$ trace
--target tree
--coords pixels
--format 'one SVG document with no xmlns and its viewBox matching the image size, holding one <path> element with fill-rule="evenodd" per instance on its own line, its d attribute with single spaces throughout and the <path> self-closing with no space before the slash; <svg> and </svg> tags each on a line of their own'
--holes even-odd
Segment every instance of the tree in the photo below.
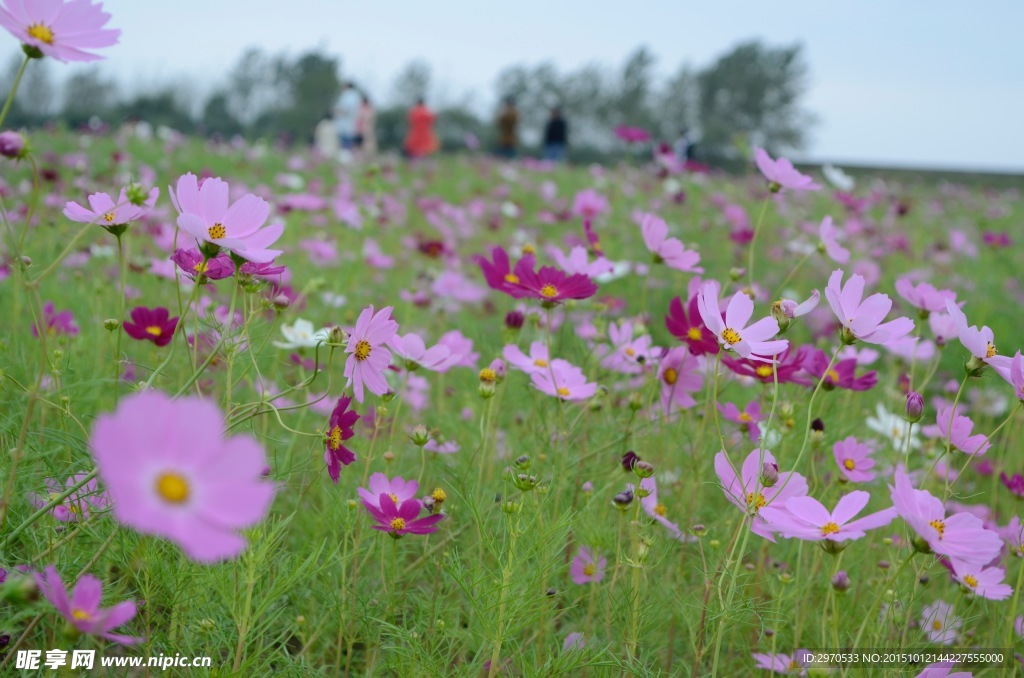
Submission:
<svg viewBox="0 0 1024 678">
<path fill-rule="evenodd" d="M 800 148 L 805 143 L 807 129 L 813 121 L 813 117 L 800 108 L 800 100 L 806 89 L 808 70 L 799 45 L 776 48 L 765 47 L 758 40 L 739 45 L 698 74 L 699 112 L 702 145 L 705 151 L 721 157 L 728 157 L 733 140 L 741 135 L 749 142 L 772 150 Z"/>
<path fill-rule="evenodd" d="M 116 82 L 104 79 L 100 67 L 91 67 L 75 73 L 68 78 L 63 87 L 63 99 L 59 114 L 69 127 L 76 128 L 86 124 L 94 115 L 107 121 L 116 108 L 119 98 Z"/>
</svg>

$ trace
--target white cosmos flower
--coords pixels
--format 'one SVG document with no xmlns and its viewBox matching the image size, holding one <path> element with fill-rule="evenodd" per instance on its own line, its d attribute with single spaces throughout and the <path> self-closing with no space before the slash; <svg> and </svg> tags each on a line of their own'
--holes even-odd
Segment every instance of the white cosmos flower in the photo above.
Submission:
<svg viewBox="0 0 1024 678">
<path fill-rule="evenodd" d="M 854 179 L 840 169 L 830 164 L 827 164 L 822 167 L 822 172 L 828 182 L 840 190 L 848 192 L 854 189 L 855 183 Z"/>
<path fill-rule="evenodd" d="M 327 340 L 329 329 L 316 330 L 310 321 L 297 318 L 293 325 L 281 325 L 281 331 L 286 341 L 273 341 L 274 346 L 283 349 L 313 348 L 319 343 Z"/>
<path fill-rule="evenodd" d="M 911 426 L 904 418 L 888 411 L 880 402 L 876 407 L 876 415 L 865 420 L 868 428 L 877 433 L 892 444 L 893 449 L 899 451 L 903 449 L 908 427 Z M 920 448 L 920 442 L 917 438 L 916 433 L 912 431 L 909 442 L 909 448 L 914 449 Z"/>
</svg>

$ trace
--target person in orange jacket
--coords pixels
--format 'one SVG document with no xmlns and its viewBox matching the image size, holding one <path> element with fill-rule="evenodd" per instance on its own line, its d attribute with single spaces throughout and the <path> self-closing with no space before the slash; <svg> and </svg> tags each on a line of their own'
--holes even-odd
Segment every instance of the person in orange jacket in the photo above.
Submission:
<svg viewBox="0 0 1024 678">
<path fill-rule="evenodd" d="M 433 127 L 437 116 L 426 106 L 424 100 L 420 97 L 414 107 L 410 109 L 408 116 L 409 129 L 403 147 L 407 156 L 411 158 L 425 157 L 431 155 L 439 149 L 439 141 L 434 131 Z"/>
</svg>

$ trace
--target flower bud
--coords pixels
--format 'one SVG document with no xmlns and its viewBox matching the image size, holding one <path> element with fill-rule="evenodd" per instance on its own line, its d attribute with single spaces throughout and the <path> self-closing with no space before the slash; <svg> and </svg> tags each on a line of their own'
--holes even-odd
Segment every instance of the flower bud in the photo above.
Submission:
<svg viewBox="0 0 1024 678">
<path fill-rule="evenodd" d="M 488 399 L 494 396 L 496 391 L 494 381 L 489 382 L 481 379 L 478 391 L 481 398 Z M 482 370 L 486 372 L 491 370 Z"/>
<path fill-rule="evenodd" d="M 822 433 L 824 433 L 825 429 L 825 425 L 822 419 L 817 418 L 812 421 L 811 426 L 812 431 Z"/>
<path fill-rule="evenodd" d="M 207 618 L 199 620 L 198 625 L 201 631 L 206 632 L 210 632 L 216 629 L 216 623 L 214 620 Z"/>
<path fill-rule="evenodd" d="M 632 411 L 636 411 L 640 410 L 643 406 L 643 399 L 642 395 L 638 392 L 632 392 L 628 400 L 628 406 Z"/>
<path fill-rule="evenodd" d="M 335 326 L 330 329 L 328 336 L 328 343 L 336 346 L 346 345 L 348 340 L 348 333 L 340 327 Z"/>
<path fill-rule="evenodd" d="M 103 325 L 106 330 L 113 332 L 120 328 L 121 323 L 118 319 L 112 318 L 108 318 L 103 321 Z"/>
<path fill-rule="evenodd" d="M 778 483 L 779 477 L 779 472 L 777 464 L 770 462 L 763 462 L 760 477 L 760 481 L 763 486 L 767 488 L 773 487 Z"/>
<path fill-rule="evenodd" d="M 703 524 L 695 524 L 690 529 L 691 534 L 697 537 L 704 537 L 707 533 L 707 527 Z"/>
<path fill-rule="evenodd" d="M 512 330 L 518 330 L 522 328 L 525 319 L 523 313 L 516 311 L 510 311 L 505 317 L 505 326 Z"/>
<path fill-rule="evenodd" d="M 516 468 L 524 471 L 529 469 L 531 462 L 531 458 L 527 455 L 521 455 L 515 460 L 514 464 Z"/>
<path fill-rule="evenodd" d="M 924 402 L 923 397 L 919 392 L 911 391 L 906 395 L 906 418 L 908 422 L 913 423 L 920 421 L 923 416 L 924 410 Z"/>
<path fill-rule="evenodd" d="M 634 500 L 634 493 L 629 490 L 625 490 L 620 492 L 613 497 L 613 504 L 624 511 Z"/>
<path fill-rule="evenodd" d="M 395 459 L 394 453 L 390 450 L 383 453 L 382 457 L 384 461 L 389 463 Z"/>
<path fill-rule="evenodd" d="M 965 369 L 969 376 L 976 377 L 981 376 L 987 365 L 983 360 L 973 355 L 965 362 Z"/>
<path fill-rule="evenodd" d="M 10 130 L 0 133 L 0 156 L 15 159 L 23 159 L 28 153 L 28 146 L 23 136 L 19 133 Z"/>
<path fill-rule="evenodd" d="M 20 258 L 20 263 L 23 269 L 27 269 L 31 267 L 33 263 L 32 259 L 26 255 L 22 255 Z"/>
<path fill-rule="evenodd" d="M 653 476 L 655 472 L 654 466 L 648 462 L 642 461 L 637 461 L 633 466 L 633 471 L 639 478 L 649 478 Z"/>
<path fill-rule="evenodd" d="M 834 575 L 831 580 L 831 587 L 838 592 L 844 592 L 849 589 L 851 584 L 847 571 L 841 570 Z"/>
<path fill-rule="evenodd" d="M 290 304 L 290 300 L 288 296 L 283 294 L 278 294 L 273 298 L 272 303 L 275 310 L 279 312 L 282 312 L 288 308 Z"/>
<path fill-rule="evenodd" d="M 140 184 L 132 183 L 128 187 L 125 192 L 126 197 L 130 203 L 136 206 L 144 206 L 150 198 L 150 191 Z"/>
<path fill-rule="evenodd" d="M 439 505 L 444 503 L 447 499 L 447 495 L 443 488 L 438 487 L 431 493 L 430 497 L 435 503 Z"/>
<path fill-rule="evenodd" d="M 430 439 L 430 434 L 426 427 L 422 424 L 417 424 L 413 429 L 411 434 L 409 437 L 410 441 L 415 445 L 422 448 Z"/>
<path fill-rule="evenodd" d="M 497 379 L 497 375 L 495 370 L 488 367 L 480 370 L 479 375 L 479 381 L 482 383 L 488 383 L 493 385 Z"/>
<path fill-rule="evenodd" d="M 501 358 L 497 358 L 489 365 L 489 369 L 494 372 L 497 382 L 499 383 L 503 380 L 507 373 L 506 363 Z"/>
<path fill-rule="evenodd" d="M 622 458 L 621 463 L 625 471 L 628 472 L 632 471 L 636 463 L 640 461 L 640 458 L 634 451 L 630 450 L 625 453 Z"/>
</svg>

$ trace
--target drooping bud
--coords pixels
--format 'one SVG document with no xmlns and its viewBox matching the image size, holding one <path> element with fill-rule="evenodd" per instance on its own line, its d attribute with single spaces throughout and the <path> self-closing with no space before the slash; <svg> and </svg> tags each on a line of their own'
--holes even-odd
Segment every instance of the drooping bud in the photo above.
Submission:
<svg viewBox="0 0 1024 678">
<path fill-rule="evenodd" d="M 924 410 L 924 400 L 922 394 L 911 390 L 906 397 L 906 418 L 908 422 L 913 423 L 920 421 L 923 416 Z"/>
<path fill-rule="evenodd" d="M 0 133 L 0 156 L 15 159 L 22 159 L 28 155 L 28 146 L 23 136 L 19 133 L 9 130 Z"/>
<path fill-rule="evenodd" d="M 509 329 L 514 330 L 518 330 L 522 328 L 525 319 L 523 313 L 516 311 L 510 311 L 505 317 L 505 326 Z"/>
<path fill-rule="evenodd" d="M 851 584 L 849 576 L 845 570 L 840 570 L 831 579 L 831 587 L 838 592 L 844 592 L 849 589 Z"/>
<path fill-rule="evenodd" d="M 628 472 L 632 471 L 636 463 L 640 461 L 640 457 L 634 451 L 630 450 L 625 453 L 622 458 L 621 463 L 625 471 Z"/>
<path fill-rule="evenodd" d="M 422 424 L 417 424 L 413 429 L 409 437 L 410 441 L 415 445 L 422 448 L 430 439 L 430 434 L 426 427 Z"/>
<path fill-rule="evenodd" d="M 634 493 L 630 490 L 625 490 L 620 492 L 613 497 L 613 504 L 624 511 L 634 501 Z"/>
<path fill-rule="evenodd" d="M 275 310 L 279 312 L 282 312 L 288 308 L 290 304 L 290 300 L 289 297 L 283 294 L 278 294 L 272 299 L 272 304 Z"/>
<path fill-rule="evenodd" d="M 114 318 L 108 318 L 103 321 L 103 327 L 107 330 L 113 332 L 120 328 L 121 322 Z"/>
</svg>

